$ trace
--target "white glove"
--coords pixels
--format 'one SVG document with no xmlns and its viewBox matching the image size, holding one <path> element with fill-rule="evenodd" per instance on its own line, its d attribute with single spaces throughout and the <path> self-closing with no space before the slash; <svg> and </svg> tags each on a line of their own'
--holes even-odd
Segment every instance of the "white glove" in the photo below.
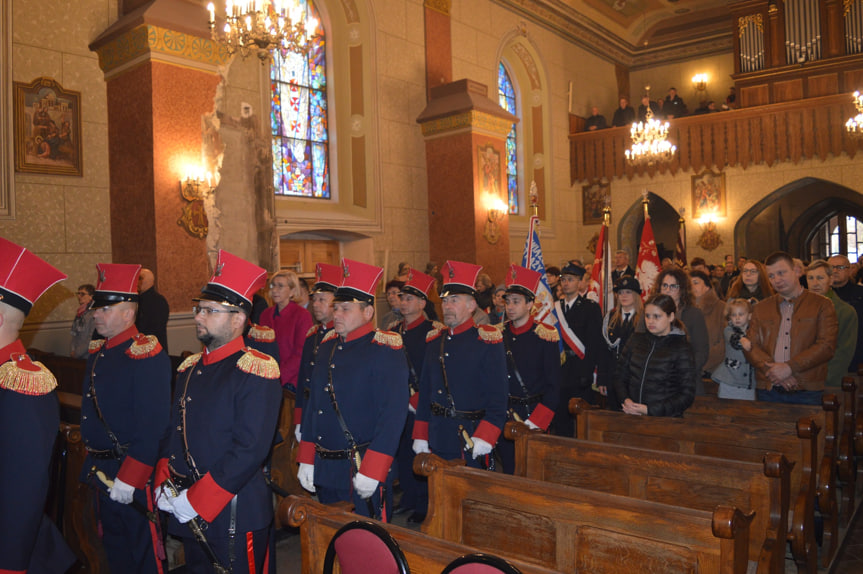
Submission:
<svg viewBox="0 0 863 574">
<path fill-rule="evenodd" d="M 541 428 L 528 418 L 525 422 L 525 423 L 529 428 L 534 430 L 539 429 Z"/>
<path fill-rule="evenodd" d="M 414 439 L 412 446 L 412 449 L 415 454 L 430 453 L 429 445 L 427 440 L 418 439 Z"/>
<path fill-rule="evenodd" d="M 198 512 L 196 511 L 188 500 L 188 489 L 181 491 L 178 497 L 171 498 L 170 501 L 173 507 L 173 513 L 177 520 L 182 524 L 187 522 L 198 516 Z"/>
<path fill-rule="evenodd" d="M 297 476 L 302 487 L 306 490 L 313 493 L 316 491 L 314 484 L 314 465 L 306 463 L 299 463 L 298 475 Z"/>
<path fill-rule="evenodd" d="M 414 407 L 409 403 L 408 404 L 409 413 L 416 414 L 416 408 Z"/>
<path fill-rule="evenodd" d="M 296 440 L 297 444 L 301 442 L 301 427 L 300 423 L 295 425 L 294 433 Z"/>
<path fill-rule="evenodd" d="M 472 451 L 473 458 L 477 458 L 491 453 L 492 449 L 492 445 L 486 441 L 480 438 L 472 437 L 474 444 Z"/>
<path fill-rule="evenodd" d="M 135 489 L 135 487 L 124 482 L 120 478 L 115 478 L 113 485 L 109 490 L 110 499 L 121 504 L 128 504 L 132 502 Z"/>
<path fill-rule="evenodd" d="M 358 472 L 352 481 L 355 490 L 362 499 L 368 499 L 373 495 L 379 483 L 378 481 Z"/>
<path fill-rule="evenodd" d="M 174 497 L 170 493 L 165 487 L 159 487 L 156 494 L 157 501 L 157 507 L 161 510 L 168 513 L 173 514 L 174 508 L 171 501 Z"/>
</svg>

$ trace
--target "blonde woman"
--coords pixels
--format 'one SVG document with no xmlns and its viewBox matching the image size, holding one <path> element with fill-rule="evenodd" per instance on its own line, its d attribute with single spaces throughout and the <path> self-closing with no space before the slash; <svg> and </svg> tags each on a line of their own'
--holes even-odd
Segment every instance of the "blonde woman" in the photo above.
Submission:
<svg viewBox="0 0 863 574">
<path fill-rule="evenodd" d="M 297 294 L 299 282 L 298 276 L 292 271 L 283 270 L 275 273 L 271 278 L 269 284 L 269 293 L 274 304 L 263 311 L 260 320 L 261 325 L 268 326 L 274 329 L 279 351 L 279 365 L 281 373 L 281 385 L 295 391 L 305 335 L 314 324 L 310 312 L 292 300 Z"/>
</svg>

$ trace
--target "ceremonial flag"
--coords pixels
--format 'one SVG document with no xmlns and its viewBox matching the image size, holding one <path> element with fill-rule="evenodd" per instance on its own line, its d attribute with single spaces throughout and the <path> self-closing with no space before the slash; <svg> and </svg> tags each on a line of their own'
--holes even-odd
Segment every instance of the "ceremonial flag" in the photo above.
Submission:
<svg viewBox="0 0 863 574">
<path fill-rule="evenodd" d="M 646 215 L 638 253 L 636 273 L 636 278 L 640 283 L 642 291 L 642 299 L 646 300 L 660 270 L 661 264 L 655 242 L 654 234 L 652 228 L 649 215 Z"/>
<path fill-rule="evenodd" d="M 687 264 L 686 243 L 686 237 L 685 220 L 681 217 L 679 221 L 679 229 L 675 251 L 675 260 L 681 268 L 685 268 Z"/>
<path fill-rule="evenodd" d="M 594 293 L 597 301 L 604 315 L 614 305 L 612 277 L 611 273 L 612 269 L 610 249 L 608 237 L 608 227 L 604 221 L 601 228 L 594 261 L 591 272 L 591 279 L 588 293 Z"/>
<path fill-rule="evenodd" d="M 536 297 L 535 304 L 536 309 L 535 320 L 554 327 L 558 322 L 553 310 L 554 299 L 548 282 L 538 235 L 538 228 L 539 220 L 537 216 L 531 216 L 528 233 L 524 250 L 521 266 L 537 272 L 541 274 L 540 283 Z"/>
</svg>

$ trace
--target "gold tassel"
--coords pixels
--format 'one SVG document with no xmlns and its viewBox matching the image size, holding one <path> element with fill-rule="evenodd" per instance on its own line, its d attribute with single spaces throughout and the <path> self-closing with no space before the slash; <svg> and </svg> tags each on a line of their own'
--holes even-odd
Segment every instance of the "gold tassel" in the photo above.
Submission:
<svg viewBox="0 0 863 574">
<path fill-rule="evenodd" d="M 28 355 L 16 353 L 12 355 L 11 360 L 0 365 L 0 388 L 26 395 L 37 396 L 45 395 L 53 391 L 57 386 L 56 378 L 42 363 L 31 361 Z"/>
<path fill-rule="evenodd" d="M 322 340 L 321 343 L 322 344 L 331 340 L 337 337 L 338 335 L 333 328 L 326 333 L 326 334 Z"/>
<path fill-rule="evenodd" d="M 433 328 L 427 332 L 426 338 L 426 342 L 429 342 L 435 339 L 443 333 L 447 329 L 445 325 L 437 322 L 433 322 Z"/>
<path fill-rule="evenodd" d="M 553 342 L 560 342 L 559 333 L 556 328 L 551 328 L 541 323 L 538 323 L 534 330 L 539 337 L 543 340 Z"/>
<path fill-rule="evenodd" d="M 143 359 L 153 357 L 157 355 L 161 352 L 162 348 L 156 336 L 152 335 L 146 335 L 139 333 L 133 337 L 133 342 L 130 347 L 126 350 L 126 355 L 134 359 Z"/>
<path fill-rule="evenodd" d="M 268 379 L 280 379 L 280 372 L 278 364 L 272 357 L 268 355 L 246 347 L 246 351 L 238 361 L 237 366 L 244 372 L 262 377 Z"/>
<path fill-rule="evenodd" d="M 491 344 L 502 342 L 503 338 L 502 332 L 490 325 L 478 325 L 477 329 L 479 337 L 482 341 Z"/>
<path fill-rule="evenodd" d="M 183 372 L 187 369 L 197 364 L 201 358 L 202 354 L 201 352 L 190 355 L 186 358 L 180 365 L 177 370 L 179 373 Z"/>
<path fill-rule="evenodd" d="M 271 342 L 275 341 L 275 331 L 270 327 L 253 324 L 252 325 L 248 333 L 249 337 L 256 341 L 263 342 Z"/>
<path fill-rule="evenodd" d="M 94 354 L 100 351 L 105 342 L 105 339 L 99 339 L 95 340 L 91 340 L 88 348 L 89 354 Z"/>
<path fill-rule="evenodd" d="M 403 344 L 402 337 L 397 333 L 390 331 L 383 331 L 377 330 L 372 340 L 374 343 L 392 348 L 397 350 L 403 348 Z"/>
<path fill-rule="evenodd" d="M 318 328 L 315 324 L 307 331 L 305 338 L 313 337 L 316 333 Z"/>
</svg>

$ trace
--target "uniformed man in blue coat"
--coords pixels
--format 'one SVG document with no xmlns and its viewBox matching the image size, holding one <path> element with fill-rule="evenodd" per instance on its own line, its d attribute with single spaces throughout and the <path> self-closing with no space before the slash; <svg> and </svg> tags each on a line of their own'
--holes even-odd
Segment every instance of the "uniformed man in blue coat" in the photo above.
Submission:
<svg viewBox="0 0 863 574">
<path fill-rule="evenodd" d="M 159 440 L 167 429 L 170 400 L 171 369 L 169 357 L 155 336 L 140 334 L 135 325 L 138 298 L 137 283 L 140 265 L 99 263 L 97 267 L 99 276 L 93 299 L 95 329 L 102 338 L 91 342 L 83 384 L 81 435 L 88 454 L 82 469 L 82 479 L 101 493 L 96 504 L 103 534 L 102 540 L 112 572 L 146 573 L 163 572 L 161 538 L 154 523 L 141 511 L 154 511 L 151 482 L 154 466 L 158 457 Z M 106 486 L 96 477 L 99 470 L 112 484 L 105 493 Z"/>
<path fill-rule="evenodd" d="M 389 519 L 392 512 L 392 464 L 408 408 L 407 367 L 399 334 L 374 329 L 374 294 L 383 269 L 343 258 L 343 277 L 335 295 L 333 329 L 327 333 L 320 346 L 310 381 L 310 395 L 303 412 L 302 436 L 297 459 L 299 463 L 298 479 L 304 488 L 317 494 L 320 502 L 353 501 L 357 514 Z"/>
<path fill-rule="evenodd" d="M 275 435 L 282 393 L 277 362 L 271 357 L 244 345 L 243 330 L 251 311 L 253 294 L 266 282 L 266 270 L 220 249 L 214 274 L 195 302 L 194 310 L 197 337 L 205 346 L 204 351 L 188 357 L 179 367 L 169 430 L 162 444 L 160 459 L 156 469 L 156 483 L 162 485 L 158 494 L 159 508 L 169 513 L 168 532 L 182 539 L 188 571 L 192 574 L 213 572 L 213 561 L 235 574 L 261 574 L 269 568 L 268 542 L 273 520 L 273 498 L 264 476 L 263 467 Z M 192 538 L 192 526 L 205 528 L 206 544 Z M 176 497 L 164 483 L 170 477 L 180 493 Z"/>
<path fill-rule="evenodd" d="M 52 373 L 40 363 L 31 360 L 18 336 L 25 318 L 38 298 L 54 284 L 66 278 L 64 274 L 24 248 L 0 237 L 0 573 L 65 572 L 74 559 L 59 532 L 43 511 L 51 477 L 50 464 L 59 425 L 59 405 L 55 389 L 58 383 Z M 60 545 L 54 551 L 45 543 L 55 541 Z"/>
<path fill-rule="evenodd" d="M 295 434 L 298 444 L 301 440 L 301 428 L 303 404 L 307 401 L 310 391 L 310 382 L 313 369 L 318 357 L 318 352 L 321 342 L 328 331 L 333 328 L 334 309 L 333 304 L 334 296 L 342 277 L 342 267 L 324 263 L 317 263 L 316 268 L 316 281 L 310 295 L 310 304 L 312 315 L 316 324 L 311 327 L 307 333 L 303 348 L 299 370 L 294 414 Z"/>
<path fill-rule="evenodd" d="M 397 456 L 398 475 L 402 493 L 400 509 L 414 511 L 408 518 L 408 522 L 422 523 L 426 515 L 428 503 L 427 479 L 413 474 L 413 463 L 416 454 L 412 451 L 413 432 L 416 410 L 419 400 L 419 380 L 426 354 L 426 335 L 433 329 L 446 329 L 443 324 L 429 320 L 424 312 L 430 291 L 434 288 L 435 278 L 408 267 L 407 280 L 401 289 L 399 296 L 399 306 L 402 318 L 395 330 L 402 336 L 408 367 L 409 411 L 400 441 Z"/>
<path fill-rule="evenodd" d="M 506 278 L 506 293 L 505 297 L 507 321 L 503 329 L 503 337 L 507 360 L 507 374 L 509 382 L 508 418 L 524 422 L 531 428 L 546 431 L 552 421 L 559 397 L 559 382 L 561 369 L 558 333 L 556 329 L 535 321 L 531 312 L 541 278 L 541 273 L 513 264 Z M 514 445 L 512 440 L 502 439 L 498 444 L 498 451 L 502 459 L 504 472 L 510 474 L 514 473 Z"/>
<path fill-rule="evenodd" d="M 427 336 L 426 355 L 420 380 L 419 399 L 413 435 L 413 449 L 417 454 L 430 451 L 446 459 L 464 458 L 469 466 L 488 468 L 493 466 L 492 450 L 505 423 L 508 391 L 505 356 L 501 332 L 495 327 L 475 324 L 472 316 L 477 306 L 474 285 L 481 266 L 457 261 L 447 261 L 442 269 L 443 283 L 441 297 L 445 329 L 432 329 Z"/>
</svg>

